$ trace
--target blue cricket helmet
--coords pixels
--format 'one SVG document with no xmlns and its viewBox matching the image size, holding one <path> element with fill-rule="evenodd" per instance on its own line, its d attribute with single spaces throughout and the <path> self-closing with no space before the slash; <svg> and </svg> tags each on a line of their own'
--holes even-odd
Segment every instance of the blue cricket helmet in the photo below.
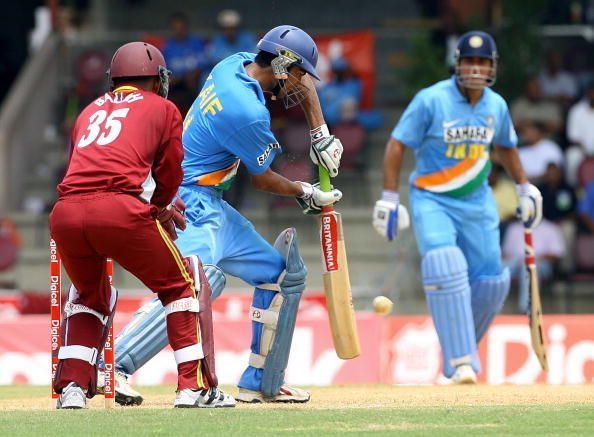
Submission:
<svg viewBox="0 0 594 437">
<path fill-rule="evenodd" d="M 487 33 L 482 31 L 469 31 L 461 36 L 458 43 L 455 55 L 457 80 L 460 85 L 470 88 L 477 88 L 477 86 L 471 84 L 473 80 L 480 79 L 484 80 L 486 86 L 491 86 L 495 83 L 498 57 L 498 51 L 493 37 Z M 470 58 L 472 57 L 491 59 L 492 65 L 489 74 L 485 75 L 475 72 L 465 75 L 461 75 L 460 70 L 460 60 L 464 58 Z"/>
<path fill-rule="evenodd" d="M 318 59 L 318 49 L 313 39 L 304 31 L 297 27 L 289 25 L 282 25 L 272 29 L 264 35 L 257 45 L 258 50 L 277 55 L 288 57 L 294 56 L 294 60 L 293 64 L 297 65 L 317 80 L 321 80 L 315 70 Z"/>
<path fill-rule="evenodd" d="M 498 57 L 497 48 L 493 37 L 487 33 L 482 31 L 470 31 L 461 36 L 458 42 L 456 53 L 456 58 L 474 57 L 487 58 L 495 61 Z"/>
</svg>

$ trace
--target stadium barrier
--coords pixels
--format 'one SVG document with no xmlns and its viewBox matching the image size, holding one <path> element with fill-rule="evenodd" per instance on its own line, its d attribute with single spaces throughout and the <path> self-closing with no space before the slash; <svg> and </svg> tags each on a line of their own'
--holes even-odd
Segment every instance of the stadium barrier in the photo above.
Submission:
<svg viewBox="0 0 594 437">
<path fill-rule="evenodd" d="M 357 359 L 346 361 L 339 360 L 334 351 L 322 296 L 306 295 L 301 307 L 287 373 L 287 382 L 296 385 L 320 385 L 370 383 L 407 384 L 433 384 L 448 383 L 440 375 L 441 361 L 438 341 L 430 319 L 426 316 L 399 316 L 381 317 L 372 313 L 358 312 L 357 319 L 363 353 Z M 549 374 L 543 373 L 530 346 L 530 336 L 526 316 L 499 316 L 479 348 L 482 365 L 481 382 L 491 384 L 573 384 L 592 383 L 594 376 L 594 315 L 545 315 L 545 334 L 549 342 Z M 49 350 L 48 315 L 20 315 L 4 311 L 0 320 L 0 385 L 21 383 L 38 385 L 49 384 L 50 355 Z M 236 384 L 248 358 L 251 328 L 246 315 L 250 300 L 249 296 L 232 295 L 219 297 L 215 304 L 215 332 L 217 356 L 217 370 L 221 384 Z M 132 377 L 132 384 L 145 385 L 175 383 L 176 367 L 171 349 L 165 349 Z M 116 334 L 132 314 L 120 312 L 116 318 Z M 134 308 L 138 307 L 129 302 L 123 307 Z"/>
</svg>

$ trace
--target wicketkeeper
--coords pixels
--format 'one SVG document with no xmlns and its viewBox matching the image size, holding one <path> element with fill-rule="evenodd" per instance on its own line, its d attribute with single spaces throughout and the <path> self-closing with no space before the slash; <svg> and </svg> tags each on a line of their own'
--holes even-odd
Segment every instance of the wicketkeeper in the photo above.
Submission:
<svg viewBox="0 0 594 437">
<path fill-rule="evenodd" d="M 117 290 L 109 285 L 104 259 L 111 258 L 137 277 L 157 295 L 165 310 L 168 340 L 173 349 L 178 369 L 178 384 L 174 407 L 233 407 L 235 400 L 218 389 L 214 363 L 210 309 L 210 288 L 198 257 L 183 259 L 173 241 L 177 237 L 174 224 L 185 228 L 183 216 L 172 203 L 182 178 L 181 164 L 183 153 L 181 144 L 182 122 L 179 110 L 167 100 L 168 72 L 161 52 L 150 44 L 135 42 L 120 47 L 113 56 L 110 69 L 111 90 L 88 105 L 78 117 L 72 133 L 72 153 L 66 177 L 58 186 L 59 199 L 50 216 L 50 228 L 72 284 L 64 312 L 64 333 L 53 387 L 60 395 L 56 408 L 85 409 L 86 399 L 94 397 L 97 387 L 97 359 L 102 349 L 116 307 Z"/>
</svg>

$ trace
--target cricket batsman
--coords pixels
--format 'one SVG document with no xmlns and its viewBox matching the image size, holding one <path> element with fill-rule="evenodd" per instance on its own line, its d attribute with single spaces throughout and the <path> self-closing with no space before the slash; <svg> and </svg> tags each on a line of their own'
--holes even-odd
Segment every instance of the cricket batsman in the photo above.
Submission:
<svg viewBox="0 0 594 437">
<path fill-rule="evenodd" d="M 226 58 L 214 67 L 184 121 L 183 145 L 185 154 L 183 164 L 184 177 L 179 194 L 187 206 L 186 212 L 187 228 L 179 233 L 178 246 L 184 255 L 198 255 L 208 267 L 214 297 L 218 296 L 224 286 L 224 273 L 238 277 L 255 287 L 250 312 L 252 323 L 252 342 L 248 365 L 240 379 L 237 400 L 250 403 L 271 402 L 307 402 L 311 396 L 307 391 L 287 386 L 284 380 L 300 297 L 304 290 L 307 270 L 299 254 L 295 229 L 290 228 L 283 231 L 272 246 L 259 235 L 252 224 L 222 199 L 223 192 L 231 185 L 241 161 L 251 175 L 251 184 L 257 189 L 280 195 L 296 197 L 304 213 L 320 213 L 322 207 L 336 202 L 343 196 L 337 189 L 325 193 L 310 183 L 291 181 L 271 170 L 270 165 L 281 148 L 270 129 L 270 115 L 265 105 L 265 93 L 283 101 L 286 107 L 301 105 L 311 129 L 311 156 L 314 163 L 324 166 L 333 177 L 337 175 L 343 148 L 339 140 L 330 134 L 324 120 L 312 78 L 317 79 L 316 67 L 318 51 L 313 39 L 304 31 L 294 26 L 282 25 L 271 30 L 258 42 L 258 54 L 241 52 Z M 127 384 L 121 375 L 133 373 L 166 345 L 162 306 L 156 301 L 140 309 L 116 340 L 116 372 L 122 384 L 116 386 L 116 399 L 125 404 L 139 404 L 143 398 Z"/>
<path fill-rule="evenodd" d="M 202 308 L 208 308 L 211 291 L 198 256 L 183 259 L 173 241 L 176 237 L 175 225 L 185 227 L 183 215 L 172 203 L 182 179 L 181 163 L 183 155 L 181 142 L 182 122 L 180 112 L 167 98 L 169 74 L 162 53 L 149 43 L 133 42 L 120 47 L 113 56 L 110 68 L 111 89 L 88 105 L 80 114 L 73 129 L 71 157 L 66 175 L 58 187 L 59 199 L 50 216 L 50 228 L 72 284 L 64 311 L 64 333 L 53 387 L 59 395 L 57 409 L 80 409 L 86 407 L 86 399 L 94 396 L 97 390 L 97 362 L 113 319 L 118 291 L 110 285 L 106 272 L 105 258 L 111 258 L 137 277 L 157 295 L 164 309 L 167 335 L 177 363 L 178 379 L 175 407 L 233 407 L 235 400 L 218 389 L 214 363 L 211 315 Z"/>
<path fill-rule="evenodd" d="M 399 202 L 398 182 L 405 149 L 414 149 L 416 166 L 410 177 L 410 201 L 415 233 L 421 257 L 421 273 L 428 306 L 441 345 L 444 375 L 459 384 L 474 383 L 480 368 L 477 346 L 497 313 L 501 310 L 509 290 L 510 280 L 509 271 L 502 267 L 496 206 L 487 179 L 491 167 L 490 154 L 491 149 L 516 184 L 520 205 L 520 217 L 526 227 L 535 228 L 542 218 L 542 198 L 538 189 L 527 180 L 518 157 L 516 146 L 517 138 L 506 103 L 501 96 L 489 88 L 495 83 L 498 55 L 494 39 L 486 32 L 472 31 L 462 35 L 457 45 L 455 73 L 452 77 L 420 91 L 406 109 L 387 143 L 384 161 L 384 190 L 373 211 L 373 225 L 379 234 L 392 241 L 399 230 L 409 226 L 409 215 L 405 206 Z"/>
</svg>

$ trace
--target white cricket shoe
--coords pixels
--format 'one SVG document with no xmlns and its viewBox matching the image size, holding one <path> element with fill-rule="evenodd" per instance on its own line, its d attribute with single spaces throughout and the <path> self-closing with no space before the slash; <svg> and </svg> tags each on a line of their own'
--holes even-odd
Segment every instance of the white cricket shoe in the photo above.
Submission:
<svg viewBox="0 0 594 437">
<path fill-rule="evenodd" d="M 477 376 L 471 365 L 464 364 L 457 367 L 454 374 L 451 379 L 454 384 L 462 385 L 475 384 L 477 383 Z"/>
<path fill-rule="evenodd" d="M 132 387 L 128 382 L 128 375 L 120 371 L 115 370 L 115 399 L 118 404 L 124 406 L 138 406 L 142 404 L 143 398 L 141 394 L 132 388 Z"/>
<path fill-rule="evenodd" d="M 74 382 L 70 382 L 64 389 L 63 387 L 62 393 L 59 397 L 57 402 L 56 409 L 86 409 L 86 394 L 84 390 Z"/>
<path fill-rule="evenodd" d="M 231 395 L 227 394 L 218 388 L 214 387 L 209 389 L 199 390 L 186 389 L 176 392 L 176 398 L 174 404 L 174 408 L 230 408 L 235 407 L 236 403 L 235 399 Z"/>
<path fill-rule="evenodd" d="M 301 389 L 283 385 L 277 395 L 271 398 L 267 398 L 260 392 L 243 388 L 239 388 L 239 392 L 236 398 L 239 402 L 250 403 L 279 402 L 280 403 L 304 403 L 310 401 L 310 393 Z"/>
<path fill-rule="evenodd" d="M 143 396 L 135 390 L 132 387 L 128 382 L 128 375 L 116 369 L 115 374 L 115 400 L 119 405 L 126 406 L 138 406 L 142 404 L 143 400 Z M 99 370 L 97 381 L 97 394 L 104 394 L 105 374 L 103 370 Z"/>
</svg>

